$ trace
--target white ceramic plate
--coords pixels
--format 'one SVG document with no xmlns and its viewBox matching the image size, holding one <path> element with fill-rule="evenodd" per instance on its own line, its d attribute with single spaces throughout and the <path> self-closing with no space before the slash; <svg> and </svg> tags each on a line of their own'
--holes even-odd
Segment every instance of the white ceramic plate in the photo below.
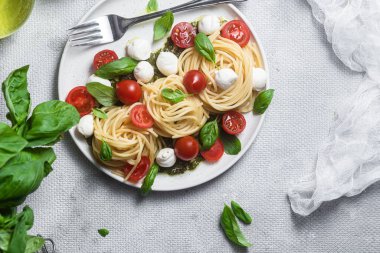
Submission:
<svg viewBox="0 0 380 253">
<path fill-rule="evenodd" d="M 93 56 L 99 51 L 105 49 L 113 49 L 120 57 L 125 55 L 125 48 L 128 40 L 137 37 L 146 39 L 152 42 L 153 34 L 153 21 L 149 21 L 132 27 L 121 40 L 110 44 L 93 47 L 71 47 L 67 44 L 64 50 L 60 63 L 58 83 L 59 99 L 64 100 L 71 89 L 80 85 L 85 85 L 88 78 L 92 73 L 92 64 Z M 151 190 L 160 191 L 171 191 L 189 188 L 206 182 L 220 175 L 234 165 L 248 149 L 252 144 L 258 133 L 265 116 L 254 116 L 251 112 L 245 115 L 247 122 L 247 126 L 243 133 L 238 136 L 242 143 L 242 150 L 238 155 L 232 156 L 225 154 L 217 163 L 211 164 L 204 162 L 194 170 L 180 175 L 170 176 L 163 173 L 159 173 Z M 218 16 L 223 16 L 229 20 L 237 18 L 244 20 L 249 27 L 260 48 L 265 65 L 266 70 L 268 70 L 266 58 L 257 35 L 244 15 L 232 5 L 220 5 L 186 12 L 176 13 L 174 24 L 183 21 L 192 21 L 201 16 L 211 13 Z M 147 1 L 138 1 L 140 6 L 132 6 L 124 0 L 120 1 L 101 1 L 88 12 L 79 23 L 107 14 L 117 14 L 123 16 L 142 15 L 141 10 L 143 10 Z M 112 173 L 95 159 L 92 154 L 91 148 L 83 137 L 73 128 L 70 133 L 76 144 L 82 152 L 95 166 L 108 175 L 117 180 L 136 187 L 140 187 L 140 184 L 135 185 L 128 182 L 124 182 L 124 179 Z M 160 48 L 164 42 L 163 39 L 161 42 L 154 44 L 154 48 Z M 269 81 L 267 85 L 269 88 Z"/>
</svg>

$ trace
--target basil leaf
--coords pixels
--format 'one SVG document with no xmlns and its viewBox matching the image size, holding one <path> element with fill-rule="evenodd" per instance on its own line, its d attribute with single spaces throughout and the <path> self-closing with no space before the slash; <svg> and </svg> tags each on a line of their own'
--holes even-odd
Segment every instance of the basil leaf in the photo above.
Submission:
<svg viewBox="0 0 380 253">
<path fill-rule="evenodd" d="M 241 150 L 241 143 L 239 139 L 234 135 L 230 135 L 226 133 L 223 131 L 222 130 L 220 136 L 224 146 L 225 153 L 230 155 L 234 155 L 238 154 Z"/>
<path fill-rule="evenodd" d="M 29 142 L 27 146 L 30 147 L 38 146 L 49 145 L 59 140 L 62 134 L 78 123 L 80 119 L 79 113 L 77 111 L 75 107 L 62 101 L 54 100 L 38 104 L 33 111 L 32 116 L 28 119 L 27 124 L 27 128 L 24 136 Z"/>
<path fill-rule="evenodd" d="M 104 141 L 102 141 L 102 143 L 100 153 L 100 159 L 103 161 L 108 161 L 112 159 L 112 151 L 109 145 Z"/>
<path fill-rule="evenodd" d="M 172 26 L 174 22 L 174 16 L 172 12 L 171 11 L 167 11 L 169 12 L 164 13 L 160 18 L 155 21 L 154 26 L 154 41 L 160 40 L 161 39 L 169 32 L 170 32 Z"/>
<path fill-rule="evenodd" d="M 156 12 L 158 9 L 158 4 L 157 0 L 149 0 L 148 5 L 147 3 L 146 11 L 147 13 Z"/>
<path fill-rule="evenodd" d="M 274 89 L 271 89 L 260 92 L 259 94 L 256 98 L 254 102 L 253 111 L 255 114 L 259 114 L 260 115 L 264 113 L 270 104 L 274 94 Z"/>
<path fill-rule="evenodd" d="M 177 103 L 183 101 L 186 97 L 187 96 L 185 93 L 178 89 L 174 90 L 168 88 L 164 88 L 161 92 L 161 96 L 172 103 Z"/>
<path fill-rule="evenodd" d="M 34 217 L 32 209 L 27 206 L 23 208 L 23 210 L 20 216 L 19 215 L 18 221 L 14 228 L 8 248 L 8 252 L 25 252 L 27 244 L 27 232 L 32 226 L 34 222 Z"/>
<path fill-rule="evenodd" d="M 2 84 L 2 90 L 6 103 L 7 107 L 9 110 L 9 114 L 7 114 L 7 118 L 11 121 L 13 126 L 20 125 L 25 122 L 28 116 L 30 108 L 30 94 L 27 89 L 27 74 L 29 67 L 28 65 L 13 71 L 10 73 L 6 80 Z"/>
<path fill-rule="evenodd" d="M 132 73 L 138 62 L 131 58 L 127 57 L 124 57 L 104 65 L 99 68 L 95 73 L 96 76 L 107 79 L 111 79 L 118 76 L 125 75 Z"/>
<path fill-rule="evenodd" d="M 108 117 L 108 116 L 105 112 L 100 109 L 96 108 L 94 108 L 93 111 L 93 115 L 99 118 L 103 119 L 107 119 Z"/>
<path fill-rule="evenodd" d="M 140 190 L 141 194 L 144 196 L 148 195 L 154 182 L 159 170 L 159 167 L 155 162 L 151 167 L 146 176 L 144 179 L 143 183 Z"/>
<path fill-rule="evenodd" d="M 109 233 L 109 232 L 110 231 L 105 228 L 101 228 L 103 229 L 99 229 L 98 232 L 102 237 L 106 237 Z"/>
<path fill-rule="evenodd" d="M 207 35 L 201 32 L 196 35 L 194 43 L 195 43 L 195 49 L 204 57 L 209 61 L 215 63 L 216 59 L 215 58 L 215 53 L 214 48 L 212 44 Z"/>
<path fill-rule="evenodd" d="M 247 224 L 251 224 L 252 220 L 252 217 L 246 212 L 243 209 L 237 202 L 233 201 L 231 201 L 231 207 L 233 212 L 238 219 Z"/>
<path fill-rule="evenodd" d="M 16 133 L 14 130 L 7 125 L 3 123 L 0 123 L 0 168 L 10 159 L 15 156 L 27 145 L 27 141 Z"/>
<path fill-rule="evenodd" d="M 224 209 L 221 216 L 221 225 L 226 235 L 229 240 L 236 244 L 245 247 L 249 247 L 253 245 L 247 241 L 247 240 L 242 233 L 235 217 L 230 207 L 226 205 L 224 205 Z"/>
<path fill-rule="evenodd" d="M 200 131 L 200 141 L 202 145 L 202 148 L 206 150 L 210 149 L 214 144 L 216 141 L 219 135 L 219 130 L 218 125 L 216 120 L 214 120 L 209 122 L 208 122 L 204 125 Z"/>
<path fill-rule="evenodd" d="M 114 105 L 117 101 L 116 95 L 115 93 L 115 89 L 112 87 L 107 86 L 100 83 L 94 82 L 90 83 L 89 82 L 86 86 L 88 91 L 101 105 L 106 106 L 110 106 Z"/>
<path fill-rule="evenodd" d="M 39 251 L 43 246 L 45 242 L 45 241 L 42 237 L 36 236 L 27 236 L 28 240 L 27 238 L 25 253 L 34 253 Z"/>
</svg>

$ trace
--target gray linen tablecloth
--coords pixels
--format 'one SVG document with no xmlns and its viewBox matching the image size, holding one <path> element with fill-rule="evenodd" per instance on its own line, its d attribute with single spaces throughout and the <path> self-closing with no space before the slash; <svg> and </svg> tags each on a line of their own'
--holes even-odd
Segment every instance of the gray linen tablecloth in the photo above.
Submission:
<svg viewBox="0 0 380 253">
<path fill-rule="evenodd" d="M 265 47 L 270 66 L 272 86 L 277 90 L 261 132 L 253 146 L 231 170 L 211 182 L 189 190 L 167 193 L 154 193 L 145 199 L 140 199 L 135 189 L 122 185 L 100 172 L 83 156 L 68 135 L 55 149 L 58 156 L 54 170 L 27 202 L 35 211 L 35 225 L 32 231 L 54 239 L 59 253 L 74 252 L 182 252 L 246 252 L 227 241 L 219 227 L 219 217 L 224 203 L 234 199 L 243 205 L 254 217 L 253 225 L 241 227 L 253 245 L 247 252 L 380 252 L 380 246 L 380 200 L 380 185 L 376 183 L 359 196 L 325 204 L 309 217 L 304 218 L 293 215 L 285 194 L 291 182 L 311 172 L 317 149 L 327 134 L 335 106 L 356 88 L 362 75 L 350 72 L 335 56 L 325 38 L 323 29 L 312 17 L 310 9 L 305 0 L 251 0 L 238 6 L 253 24 Z M 94 0 L 68 1 L 64 0 L 36 0 L 36 6 L 28 22 L 19 32 L 8 38 L 0 41 L 0 80 L 4 80 L 10 71 L 25 64 L 30 64 L 29 87 L 34 105 L 47 100 L 57 98 L 57 70 L 61 54 L 66 41 L 66 29 L 74 25 L 98 1 Z M 100 237 L 96 230 L 102 227 L 108 228 L 111 233 L 105 238 Z M 5 103 L 0 98 L 0 120 L 5 121 Z M 143 0 L 125 0 L 135 4 Z M 166 5 L 176 2 L 165 0 Z"/>
</svg>

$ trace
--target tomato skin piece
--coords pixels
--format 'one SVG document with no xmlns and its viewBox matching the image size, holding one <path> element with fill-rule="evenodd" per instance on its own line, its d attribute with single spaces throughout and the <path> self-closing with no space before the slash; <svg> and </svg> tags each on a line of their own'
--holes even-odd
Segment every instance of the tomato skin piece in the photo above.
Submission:
<svg viewBox="0 0 380 253">
<path fill-rule="evenodd" d="M 118 98 L 122 103 L 126 105 L 130 105 L 134 103 L 139 101 L 142 95 L 142 91 L 140 86 L 136 81 L 132 80 L 122 80 L 116 84 L 116 93 Z"/>
<path fill-rule="evenodd" d="M 241 47 L 245 47 L 248 43 L 250 40 L 251 33 L 248 27 L 243 21 L 239 20 L 232 20 L 225 24 L 221 31 L 221 36 L 228 39 L 232 40 L 239 44 Z"/>
<path fill-rule="evenodd" d="M 230 111 L 223 114 L 222 121 L 222 127 L 225 132 L 231 135 L 235 135 L 240 133 L 245 129 L 246 125 L 246 121 L 244 117 L 241 113 L 234 111 Z"/>
<path fill-rule="evenodd" d="M 191 136 L 184 136 L 186 137 L 179 138 L 175 143 L 174 148 L 176 156 L 182 160 L 187 161 L 189 161 L 193 159 L 198 155 L 199 151 L 199 144 L 197 140 L 193 137 Z"/>
<path fill-rule="evenodd" d="M 97 70 L 102 66 L 118 59 L 118 57 L 116 53 L 112 50 L 111 50 L 106 49 L 99 52 L 94 56 L 93 65 L 94 70 Z"/>
<path fill-rule="evenodd" d="M 200 71 L 196 70 L 190 70 L 185 74 L 183 79 L 183 83 L 189 93 L 195 94 L 199 94 L 201 92 L 206 88 L 207 82 L 206 76 Z"/>
<path fill-rule="evenodd" d="M 150 128 L 153 126 L 154 122 L 154 120 L 147 109 L 148 108 L 144 105 L 137 105 L 131 110 L 130 114 L 131 120 L 133 124 L 137 127 L 144 129 Z"/>
<path fill-rule="evenodd" d="M 86 115 L 91 113 L 93 108 L 96 106 L 96 101 L 87 90 L 88 89 L 84 86 L 77 86 L 71 90 L 67 96 L 66 101 L 67 103 L 72 105 L 76 108 L 80 115 L 80 117 L 82 117 Z"/>
<path fill-rule="evenodd" d="M 136 167 L 136 168 L 133 173 L 132 173 L 128 179 L 128 181 L 135 183 L 136 183 L 144 177 L 147 173 L 150 167 L 150 161 L 148 157 L 146 156 L 142 156 L 140 161 Z M 127 164 L 125 168 L 124 169 L 124 173 L 126 177 L 133 168 L 133 165 Z"/>
<path fill-rule="evenodd" d="M 195 29 L 190 23 L 186 22 L 180 22 L 173 27 L 171 35 L 171 38 L 173 42 L 177 47 L 184 48 L 188 48 L 194 46 L 194 41 L 196 33 Z"/>
<path fill-rule="evenodd" d="M 224 152 L 224 147 L 222 141 L 218 138 L 211 148 L 209 150 L 203 151 L 201 153 L 202 157 L 207 161 L 212 163 L 217 161 L 223 156 Z"/>
</svg>

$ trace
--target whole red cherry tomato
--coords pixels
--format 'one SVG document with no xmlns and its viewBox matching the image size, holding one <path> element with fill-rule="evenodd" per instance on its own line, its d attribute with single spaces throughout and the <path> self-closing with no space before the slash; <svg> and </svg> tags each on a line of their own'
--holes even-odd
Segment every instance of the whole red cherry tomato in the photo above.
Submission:
<svg viewBox="0 0 380 253">
<path fill-rule="evenodd" d="M 198 94 L 206 88 L 207 82 L 206 76 L 200 71 L 196 70 L 189 70 L 185 75 L 183 81 L 184 86 L 185 86 L 187 91 L 190 93 L 194 94 Z"/>
<path fill-rule="evenodd" d="M 140 86 L 136 81 L 132 80 L 122 80 L 116 84 L 116 92 L 117 96 L 121 102 L 127 105 L 131 105 L 132 104 L 139 101 L 142 95 L 142 91 Z"/>
<path fill-rule="evenodd" d="M 182 160 L 187 161 L 189 161 L 193 159 L 198 155 L 199 151 L 199 145 L 197 141 L 194 137 L 190 136 L 184 136 L 186 137 L 179 138 L 175 143 L 174 148 L 176 156 Z"/>
</svg>

